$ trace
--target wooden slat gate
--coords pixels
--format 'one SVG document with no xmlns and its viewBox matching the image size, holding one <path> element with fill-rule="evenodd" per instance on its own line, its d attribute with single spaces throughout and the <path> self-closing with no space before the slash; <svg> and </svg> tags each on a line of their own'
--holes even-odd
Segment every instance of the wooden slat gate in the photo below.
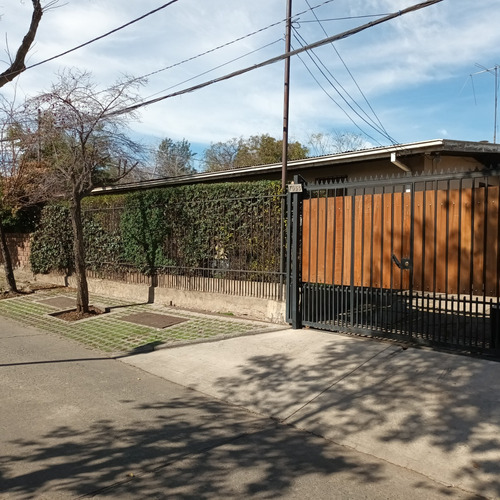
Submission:
<svg viewBox="0 0 500 500">
<path fill-rule="evenodd" d="M 307 185 L 297 177 L 294 182 L 303 186 L 288 193 L 288 299 L 287 316 L 294 327 L 307 326 L 325 329 L 383 336 L 495 355 L 499 355 L 500 339 L 499 303 L 500 291 L 500 202 L 499 173 L 494 171 L 446 176 L 406 176 L 380 181 L 375 180 Z"/>
</svg>

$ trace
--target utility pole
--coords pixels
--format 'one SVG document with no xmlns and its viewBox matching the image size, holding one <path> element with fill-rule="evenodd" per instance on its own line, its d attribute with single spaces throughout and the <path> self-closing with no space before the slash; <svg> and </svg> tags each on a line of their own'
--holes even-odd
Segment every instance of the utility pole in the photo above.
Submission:
<svg viewBox="0 0 500 500">
<path fill-rule="evenodd" d="M 290 58 L 289 56 L 285 58 L 284 91 L 283 123 L 282 155 L 282 186 L 283 192 L 285 192 L 287 175 L 288 153 L 288 141 L 289 119 L 289 103 L 290 91 L 289 87 L 290 83 Z M 292 0 L 287 0 L 286 28 L 285 39 L 285 53 L 288 54 L 291 50 L 291 30 L 292 22 L 291 18 L 292 14 Z"/>
<path fill-rule="evenodd" d="M 288 139 L 289 117 L 289 99 L 290 95 L 289 91 L 290 77 L 290 56 L 285 58 L 284 85 L 283 127 L 282 148 L 282 181 L 281 183 L 283 195 L 286 193 L 288 155 Z M 280 277 L 279 300 L 283 298 L 283 294 L 285 270 L 285 253 L 284 251 L 286 243 L 285 232 L 285 217 L 286 203 L 284 195 L 281 204 L 281 227 L 280 272 Z M 291 50 L 291 29 L 292 23 L 291 19 L 292 13 L 292 0 L 287 0 L 285 44 L 285 54 L 289 54 Z"/>
</svg>

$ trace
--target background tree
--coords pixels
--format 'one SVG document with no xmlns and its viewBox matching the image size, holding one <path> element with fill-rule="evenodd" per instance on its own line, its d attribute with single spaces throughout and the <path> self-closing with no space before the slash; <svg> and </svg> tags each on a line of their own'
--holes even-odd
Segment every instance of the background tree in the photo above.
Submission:
<svg viewBox="0 0 500 500">
<path fill-rule="evenodd" d="M 236 160 L 238 152 L 243 141 L 242 139 L 233 138 L 225 142 L 212 143 L 204 152 L 203 161 L 202 159 L 204 171 L 210 171 L 227 170 L 235 168 L 238 166 Z"/>
<path fill-rule="evenodd" d="M 275 139 L 267 134 L 253 135 L 246 139 L 238 139 L 234 138 L 224 143 L 220 143 L 212 144 L 205 152 L 203 161 L 205 170 L 210 171 L 224 170 L 249 166 L 254 166 L 267 164 L 278 163 L 282 161 L 282 140 Z M 288 146 L 288 154 L 290 160 L 305 158 L 308 153 L 308 148 L 297 142 L 291 142 Z"/>
<path fill-rule="evenodd" d="M 36 123 L 36 130 L 44 149 L 44 156 L 51 166 L 39 181 L 39 188 L 49 196 L 68 200 L 72 226 L 74 263 L 77 282 L 77 313 L 89 313 L 89 299 L 86 272 L 81 200 L 96 187 L 115 182 L 135 167 L 142 157 L 143 148 L 126 135 L 127 125 L 134 113 L 123 113 L 124 109 L 138 101 L 137 88 L 142 82 L 135 79 L 124 80 L 103 91 L 98 91 L 88 72 L 66 71 L 59 75 L 58 82 L 53 85 L 50 91 L 30 100 L 27 104 L 26 115 L 32 118 L 32 131 Z"/>
<path fill-rule="evenodd" d="M 312 156 L 319 156 L 345 152 L 363 149 L 371 146 L 362 135 L 351 132 L 340 132 L 327 133 L 314 133 L 309 136 L 308 143 Z"/>
<path fill-rule="evenodd" d="M 1 148 L 0 195 L 0 208 L 3 212 L 0 216 L 0 252 L 2 257 L 8 291 L 17 292 L 17 286 L 13 270 L 12 259 L 7 244 L 3 221 L 3 217 L 7 207 L 14 209 L 16 204 L 12 205 L 16 173 L 19 169 L 16 163 L 17 156 L 12 137 L 8 137 L 11 127 L 12 113 L 4 110 L 12 110 L 12 106 L 4 106 L 0 124 L 2 144 Z M 18 49 L 14 58 L 10 58 L 10 64 L 0 75 L 0 88 L 12 81 L 25 70 L 25 59 L 34 41 L 39 24 L 45 11 L 56 4 L 58 0 L 49 1 L 43 8 L 40 0 L 32 0 L 33 10 L 29 27 Z"/>
<path fill-rule="evenodd" d="M 6 224 L 8 220 L 12 220 L 21 208 L 31 203 L 38 201 L 38 196 L 36 188 L 38 179 L 39 171 L 37 163 L 33 161 L 31 156 L 22 154 L 21 144 L 25 145 L 27 150 L 30 149 L 21 132 L 20 127 L 16 125 L 15 111 L 7 101 L 1 99 L 0 112 L 0 251 L 2 258 L 7 287 L 9 291 L 16 292 L 17 288 L 11 256 L 7 245 Z"/>
<path fill-rule="evenodd" d="M 178 141 L 174 141 L 170 138 L 166 138 L 161 141 L 155 154 L 155 177 L 173 177 L 191 174 L 195 172 L 193 164 L 193 160 L 196 153 L 192 153 L 190 143 L 185 139 Z"/>
</svg>

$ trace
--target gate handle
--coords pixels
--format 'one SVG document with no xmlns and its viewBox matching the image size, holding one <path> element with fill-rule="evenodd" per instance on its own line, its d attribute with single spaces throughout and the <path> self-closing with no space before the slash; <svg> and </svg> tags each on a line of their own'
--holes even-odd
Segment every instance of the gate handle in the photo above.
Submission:
<svg viewBox="0 0 500 500">
<path fill-rule="evenodd" d="M 394 262 L 399 269 L 405 270 L 409 270 L 411 267 L 411 260 L 406 258 L 402 258 L 400 262 L 394 253 L 392 256 L 393 263 Z"/>
</svg>

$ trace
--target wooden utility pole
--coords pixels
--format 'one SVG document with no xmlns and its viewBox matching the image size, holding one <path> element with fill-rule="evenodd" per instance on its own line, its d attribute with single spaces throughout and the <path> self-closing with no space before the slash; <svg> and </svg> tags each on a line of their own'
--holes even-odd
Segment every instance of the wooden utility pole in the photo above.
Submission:
<svg viewBox="0 0 500 500">
<path fill-rule="evenodd" d="M 289 118 L 289 95 L 290 73 L 290 58 L 289 56 L 285 58 L 284 91 L 283 123 L 282 155 L 282 187 L 283 191 L 285 193 L 287 176 L 288 150 L 288 140 Z M 291 28 L 292 22 L 291 18 L 292 14 L 292 0 L 287 0 L 286 28 L 285 41 L 285 53 L 288 54 L 291 50 Z"/>
</svg>

